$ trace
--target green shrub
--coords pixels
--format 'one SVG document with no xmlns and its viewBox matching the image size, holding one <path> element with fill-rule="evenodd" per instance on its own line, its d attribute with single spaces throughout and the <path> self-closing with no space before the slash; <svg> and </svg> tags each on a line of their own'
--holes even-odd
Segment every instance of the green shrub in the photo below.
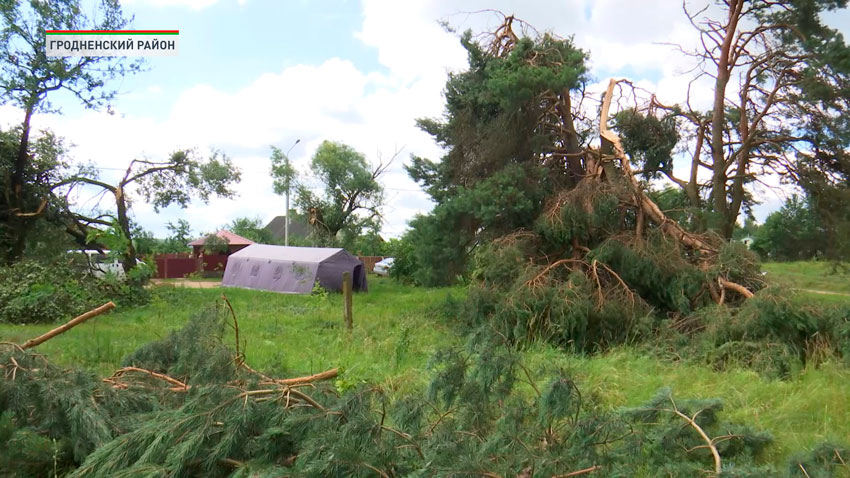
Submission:
<svg viewBox="0 0 850 478">
<path fill-rule="evenodd" d="M 111 300 L 120 306 L 144 304 L 149 300 L 149 291 L 141 286 L 148 281 L 150 270 L 141 267 L 133 269 L 125 281 L 110 275 L 101 279 L 94 277 L 89 273 L 87 264 L 78 258 L 63 258 L 50 263 L 44 263 L 36 261 L 23 261 L 8 267 L 0 267 L 0 321 L 14 323 L 40 323 L 66 320 Z"/>
</svg>

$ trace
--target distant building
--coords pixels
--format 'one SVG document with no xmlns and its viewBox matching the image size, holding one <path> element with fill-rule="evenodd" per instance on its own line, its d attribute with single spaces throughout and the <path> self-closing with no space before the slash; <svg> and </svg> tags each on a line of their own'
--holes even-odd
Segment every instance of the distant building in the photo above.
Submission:
<svg viewBox="0 0 850 478">
<path fill-rule="evenodd" d="M 290 238 L 305 239 L 310 235 L 311 231 L 310 226 L 305 219 L 294 214 L 289 225 L 289 234 Z M 276 242 L 283 243 L 285 235 L 286 216 L 276 216 L 269 224 L 264 227 Z"/>
<path fill-rule="evenodd" d="M 750 249 L 754 240 L 754 238 L 750 236 L 746 236 L 740 239 L 741 244 L 742 243 L 749 249 Z"/>
<path fill-rule="evenodd" d="M 238 235 L 226 230 L 220 230 L 215 233 L 215 235 L 225 240 L 228 244 L 228 255 L 238 251 L 250 245 L 254 244 L 254 241 Z M 188 244 L 193 250 L 193 255 L 198 256 L 203 252 L 203 247 L 205 243 L 205 237 L 202 237 L 193 241 Z"/>
</svg>

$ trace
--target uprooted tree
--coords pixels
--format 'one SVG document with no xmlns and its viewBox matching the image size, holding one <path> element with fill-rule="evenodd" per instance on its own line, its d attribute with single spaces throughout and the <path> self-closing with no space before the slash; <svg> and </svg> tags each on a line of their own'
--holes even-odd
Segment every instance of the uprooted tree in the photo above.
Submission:
<svg viewBox="0 0 850 478">
<path fill-rule="evenodd" d="M 445 264 L 462 265 L 469 250 L 489 250 L 499 264 L 478 268 L 482 279 L 535 291 L 545 282 L 552 288 L 552 281 L 571 289 L 579 286 L 576 274 L 581 275 L 586 292 L 601 308 L 608 295 L 615 294 L 636 305 L 646 304 L 666 310 L 687 311 L 711 298 L 715 302 L 748 298 L 759 285 L 746 259 L 725 261 L 731 247 L 715 234 L 693 232 L 667 217 L 651 198 L 632 170 L 632 163 L 648 162 L 647 155 L 670 155 L 676 141 L 650 142 L 641 155 L 627 155 L 618 135 L 609 127 L 613 107 L 633 89 L 627 82 L 611 80 L 602 98 L 597 119 L 583 117 L 586 54 L 569 41 L 546 34 L 533 37 L 518 37 L 513 30 L 514 18 L 508 17 L 488 44 L 474 41 L 468 32 L 462 40 L 469 53 L 470 70 L 450 77 L 447 89 L 447 121 L 422 120 L 420 125 L 450 151 L 439 164 L 415 157 L 409 174 L 424 184 L 437 203 L 434 214 L 416 219 L 412 235 L 427 235 L 416 252 L 420 256 L 436 254 L 438 249 L 457 255 Z M 423 274 L 423 282 L 446 280 L 447 271 L 436 269 Z M 422 234 L 429 228 L 440 230 L 441 234 Z"/>
<path fill-rule="evenodd" d="M 840 114 L 850 82 L 846 47 L 840 34 L 820 23 L 819 13 L 844 2 L 811 2 L 810 9 L 787 2 L 721 2 L 726 21 L 691 18 L 707 37 L 719 41 L 718 50 L 708 46 L 701 58 L 708 64 L 719 63 L 715 91 L 719 107 L 703 113 L 689 106 L 666 106 L 626 80 L 611 80 L 598 99 L 587 93 L 586 54 L 567 39 L 539 33 L 510 16 L 492 35 L 461 37 L 469 57 L 469 70 L 451 75 L 446 87 L 446 119 L 419 122 L 448 152 L 439 163 L 416 157 L 406 169 L 437 202 L 432 214 L 415 218 L 409 236 L 414 280 L 428 284 L 446 283 L 468 271 L 484 285 L 470 294 L 470 315 L 494 318 L 515 338 L 558 335 L 577 348 L 592 349 L 607 341 L 624 340 L 641 316 L 682 317 L 708 304 L 739 304 L 764 286 L 756 259 L 741 245 L 727 240 L 742 208 L 753 202 L 749 186 L 769 174 L 779 174 L 805 187 L 818 183 L 822 191 L 839 191 L 848 171 L 846 151 L 850 129 Z M 669 216 L 661 207 L 676 190 L 656 191 L 649 180 L 664 175 L 681 188 L 688 211 Z M 690 147 L 693 167 L 688 181 L 673 176 L 673 158 Z M 740 89 L 732 95 L 729 76 L 740 72 Z M 532 35 L 514 33 L 516 24 Z"/>
</svg>

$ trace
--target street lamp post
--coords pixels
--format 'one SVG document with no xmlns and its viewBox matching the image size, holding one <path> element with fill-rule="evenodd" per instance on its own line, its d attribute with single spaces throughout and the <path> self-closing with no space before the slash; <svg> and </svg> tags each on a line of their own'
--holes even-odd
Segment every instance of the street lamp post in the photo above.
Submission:
<svg viewBox="0 0 850 478">
<path fill-rule="evenodd" d="M 290 245 L 288 240 L 289 236 L 290 212 L 290 195 L 291 177 L 287 177 L 286 185 L 285 206 L 286 210 L 285 221 L 285 246 Z M 290 166 L 289 155 L 291 151 L 300 141 L 300 139 L 296 139 L 285 155 L 287 164 L 287 166 Z"/>
</svg>

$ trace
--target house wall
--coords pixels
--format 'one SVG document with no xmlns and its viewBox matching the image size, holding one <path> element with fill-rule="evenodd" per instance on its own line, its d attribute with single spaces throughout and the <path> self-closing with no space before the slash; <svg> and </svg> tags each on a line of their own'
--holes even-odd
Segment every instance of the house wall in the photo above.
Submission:
<svg viewBox="0 0 850 478">
<path fill-rule="evenodd" d="M 368 272 L 373 272 L 375 264 L 389 256 L 357 256 L 360 261 L 363 262 L 364 266 Z"/>
</svg>

